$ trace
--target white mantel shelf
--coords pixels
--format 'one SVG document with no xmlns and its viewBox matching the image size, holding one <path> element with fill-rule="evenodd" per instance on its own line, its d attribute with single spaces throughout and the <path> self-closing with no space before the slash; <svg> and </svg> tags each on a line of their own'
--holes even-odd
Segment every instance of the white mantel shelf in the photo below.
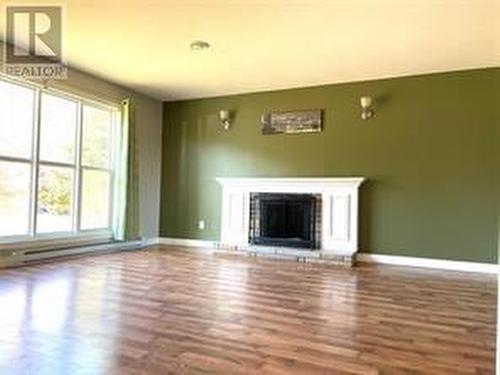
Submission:
<svg viewBox="0 0 500 375">
<path fill-rule="evenodd" d="M 320 189 L 331 186 L 336 186 L 341 187 L 346 186 L 358 188 L 365 179 L 364 177 L 349 177 L 327 178 L 258 178 L 231 178 L 219 177 L 215 179 L 223 186 L 242 187 L 262 187 L 267 189 L 278 188 L 281 192 L 284 186 L 289 186 L 293 188 L 301 187 L 301 191 L 305 186 L 308 189 Z"/>
<path fill-rule="evenodd" d="M 358 251 L 358 191 L 365 178 L 360 177 L 296 178 L 227 178 L 221 177 L 215 179 L 223 186 L 221 237 L 221 244 L 245 249 L 250 246 L 248 242 L 250 223 L 250 194 L 262 192 L 287 193 L 321 194 L 322 202 L 321 252 L 327 255 L 352 256 Z"/>
</svg>

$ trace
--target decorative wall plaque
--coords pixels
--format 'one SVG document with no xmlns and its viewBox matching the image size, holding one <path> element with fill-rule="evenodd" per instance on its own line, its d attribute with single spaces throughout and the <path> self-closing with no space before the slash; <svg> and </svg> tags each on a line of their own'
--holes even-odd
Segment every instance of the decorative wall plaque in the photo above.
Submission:
<svg viewBox="0 0 500 375">
<path fill-rule="evenodd" d="M 319 109 L 314 110 L 288 111 L 281 111 L 271 112 L 263 114 L 261 120 L 262 130 L 262 134 L 276 134 L 283 133 L 287 134 L 308 133 L 320 132 L 323 130 L 322 115 L 323 110 Z"/>
</svg>

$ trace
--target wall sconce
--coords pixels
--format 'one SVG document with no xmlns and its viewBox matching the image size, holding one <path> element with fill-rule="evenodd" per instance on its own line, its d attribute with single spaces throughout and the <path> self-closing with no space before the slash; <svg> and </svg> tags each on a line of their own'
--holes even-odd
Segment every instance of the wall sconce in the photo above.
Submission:
<svg viewBox="0 0 500 375">
<path fill-rule="evenodd" d="M 230 129 L 231 125 L 231 115 L 229 110 L 220 110 L 219 113 L 219 119 L 223 129 L 226 131 L 227 131 Z"/>
<path fill-rule="evenodd" d="M 361 116 L 362 120 L 367 120 L 373 117 L 375 113 L 372 107 L 372 101 L 373 103 L 372 97 L 368 96 L 363 96 L 360 98 L 360 102 L 362 109 L 362 111 Z"/>
</svg>

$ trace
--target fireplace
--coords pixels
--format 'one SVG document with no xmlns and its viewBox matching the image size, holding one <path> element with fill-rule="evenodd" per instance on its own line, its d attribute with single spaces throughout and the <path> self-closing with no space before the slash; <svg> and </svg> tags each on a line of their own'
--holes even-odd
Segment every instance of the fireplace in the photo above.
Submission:
<svg viewBox="0 0 500 375">
<path fill-rule="evenodd" d="M 262 245 L 314 249 L 320 248 L 321 228 L 321 194 L 275 193 L 250 193 L 250 216 L 249 243 L 255 245 Z"/>
<path fill-rule="evenodd" d="M 284 255 L 314 257 L 324 259 L 334 257 L 353 260 L 358 247 L 358 189 L 365 178 L 359 177 L 289 178 L 229 178 L 221 177 L 216 179 L 222 186 L 220 247 L 253 254 Z M 305 223 L 315 227 L 308 232 L 315 235 L 314 240 L 299 230 L 298 236 L 284 236 L 277 232 L 266 233 L 265 229 L 261 230 L 261 219 L 259 197 L 273 197 L 282 196 L 295 198 L 304 197 L 308 200 L 315 197 L 315 209 L 311 206 L 308 212 L 315 216 L 315 220 L 305 218 Z M 281 201 L 281 208 L 276 208 L 278 217 L 283 211 L 286 213 L 292 209 L 283 208 Z M 293 243 L 297 246 L 308 246 L 302 249 L 294 247 Z"/>
</svg>

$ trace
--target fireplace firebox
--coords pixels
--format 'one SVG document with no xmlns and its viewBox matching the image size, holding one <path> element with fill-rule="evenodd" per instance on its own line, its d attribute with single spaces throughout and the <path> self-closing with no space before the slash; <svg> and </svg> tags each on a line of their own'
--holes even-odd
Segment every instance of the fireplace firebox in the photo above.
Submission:
<svg viewBox="0 0 500 375">
<path fill-rule="evenodd" d="M 316 249 L 320 248 L 321 195 L 312 194 L 272 193 L 250 193 L 250 220 L 249 243 L 256 245 L 262 245 L 301 248 Z"/>
</svg>

